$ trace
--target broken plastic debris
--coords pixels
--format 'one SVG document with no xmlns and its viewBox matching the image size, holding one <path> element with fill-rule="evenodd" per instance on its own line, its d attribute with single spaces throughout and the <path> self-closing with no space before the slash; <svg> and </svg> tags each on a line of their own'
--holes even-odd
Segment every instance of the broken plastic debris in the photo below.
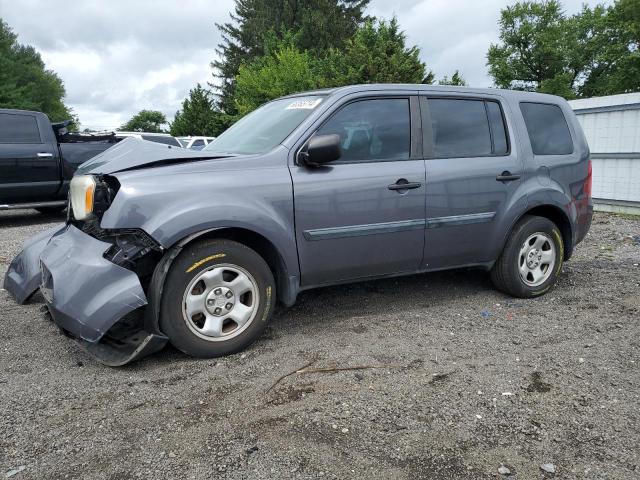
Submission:
<svg viewBox="0 0 640 480">
<path fill-rule="evenodd" d="M 25 465 L 21 465 L 7 472 L 6 473 L 6 478 L 10 478 L 26 469 L 26 467 Z"/>
<path fill-rule="evenodd" d="M 554 464 L 550 463 L 546 463 L 541 465 L 540 464 L 540 469 L 547 473 L 554 474 L 556 473 L 556 467 Z"/>
</svg>

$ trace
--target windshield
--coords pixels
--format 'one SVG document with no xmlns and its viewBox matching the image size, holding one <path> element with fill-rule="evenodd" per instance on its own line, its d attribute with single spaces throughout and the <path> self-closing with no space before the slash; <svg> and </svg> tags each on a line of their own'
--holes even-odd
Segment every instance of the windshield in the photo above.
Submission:
<svg viewBox="0 0 640 480">
<path fill-rule="evenodd" d="M 209 152 L 243 154 L 255 154 L 266 153 L 282 142 L 304 119 L 310 115 L 313 111 L 323 100 L 322 96 L 315 95 L 276 100 L 266 104 L 244 117 L 206 146 L 203 150 Z"/>
</svg>

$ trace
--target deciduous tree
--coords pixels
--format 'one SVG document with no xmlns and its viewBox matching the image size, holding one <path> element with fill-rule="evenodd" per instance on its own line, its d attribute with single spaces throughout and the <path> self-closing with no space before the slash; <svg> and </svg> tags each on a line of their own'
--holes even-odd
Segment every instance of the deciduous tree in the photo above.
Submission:
<svg viewBox="0 0 640 480">
<path fill-rule="evenodd" d="M 22 45 L 17 42 L 17 37 L 6 23 L 0 19 L 0 108 L 11 108 L 40 111 L 48 115 L 51 121 L 60 121 L 75 118 L 72 112 L 64 103 L 65 89 L 62 81 L 55 72 L 47 69 L 39 53 L 31 46 Z"/>
<path fill-rule="evenodd" d="M 500 29 L 500 44 L 492 44 L 487 55 L 490 74 L 498 87 L 532 90 L 545 90 L 545 85 L 557 87 L 558 83 L 568 81 L 572 82 L 577 73 L 568 77 L 568 43 L 566 33 L 567 22 L 559 2 L 555 0 L 543 1 L 526 1 L 517 3 L 502 10 L 499 23 Z"/>
<path fill-rule="evenodd" d="M 153 110 L 141 110 L 127 122 L 121 126 L 118 130 L 125 131 L 159 133 L 164 133 L 162 126 L 167 123 L 166 117 L 162 112 Z"/>
<path fill-rule="evenodd" d="M 519 2 L 502 10 L 500 21 L 500 43 L 491 45 L 487 55 L 489 71 L 498 87 L 531 90 L 561 95 L 567 98 L 621 93 L 640 90 L 640 5 L 638 0 L 618 0 L 608 7 L 597 5 L 592 8 L 585 6 L 577 15 L 567 16 L 563 11 L 560 2 L 556 0 Z"/>
</svg>

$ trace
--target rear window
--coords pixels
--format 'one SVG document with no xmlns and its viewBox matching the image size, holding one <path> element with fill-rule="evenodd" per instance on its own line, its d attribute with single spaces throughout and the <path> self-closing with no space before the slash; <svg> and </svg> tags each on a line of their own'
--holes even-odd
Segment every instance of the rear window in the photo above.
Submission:
<svg viewBox="0 0 640 480">
<path fill-rule="evenodd" d="M 39 131 L 36 118 L 32 115 L 12 114 L 0 113 L 0 143 L 41 143 Z"/>
<path fill-rule="evenodd" d="M 176 138 L 168 136 L 143 135 L 141 135 L 141 139 L 149 141 L 169 145 L 181 147 L 181 145 Z"/>
<path fill-rule="evenodd" d="M 573 153 L 573 143 L 566 120 L 560 107 L 552 104 L 532 103 L 522 102 L 520 106 L 525 122 L 534 155 L 566 155 Z"/>
</svg>

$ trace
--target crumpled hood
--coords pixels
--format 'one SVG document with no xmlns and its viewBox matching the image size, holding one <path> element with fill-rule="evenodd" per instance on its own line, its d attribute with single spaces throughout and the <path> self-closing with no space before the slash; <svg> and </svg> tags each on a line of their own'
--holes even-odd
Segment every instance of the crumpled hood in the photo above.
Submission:
<svg viewBox="0 0 640 480">
<path fill-rule="evenodd" d="M 165 163 L 177 163 L 226 157 L 231 156 L 214 153 L 207 155 L 206 151 L 195 151 L 139 139 L 134 137 L 129 137 L 120 142 L 84 163 L 78 169 L 76 174 L 109 174 L 146 165 L 150 166 Z"/>
</svg>

